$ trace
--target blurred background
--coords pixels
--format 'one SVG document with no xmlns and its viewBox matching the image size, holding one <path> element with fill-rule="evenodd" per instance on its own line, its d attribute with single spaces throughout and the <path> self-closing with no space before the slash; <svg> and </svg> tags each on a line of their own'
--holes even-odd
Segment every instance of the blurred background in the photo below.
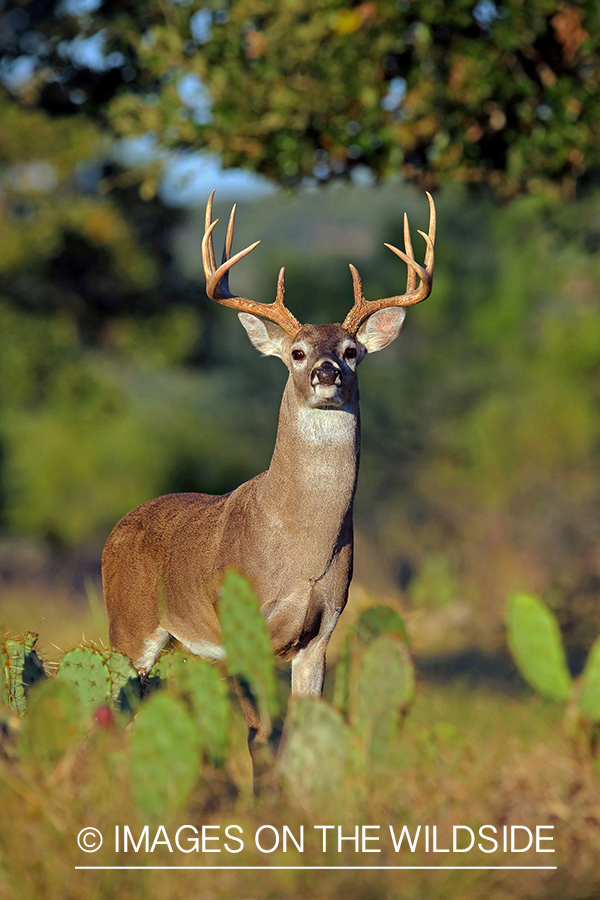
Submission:
<svg viewBox="0 0 600 900">
<path fill-rule="evenodd" d="M 428 216 L 424 188 L 434 191 L 439 220 L 434 294 L 410 314 L 398 342 L 361 365 L 363 448 L 356 510 L 357 564 L 352 603 L 374 597 L 395 604 L 406 616 L 422 672 L 479 672 L 484 678 L 510 669 L 502 624 L 507 595 L 518 588 L 540 593 L 558 616 L 575 671 L 600 629 L 599 457 L 600 117 L 597 11 L 595 2 L 393 2 L 133 0 L 23 0 L 1 6 L 0 24 L 0 624 L 10 632 L 39 629 L 44 654 L 103 632 L 99 562 L 104 540 L 122 514 L 152 497 L 171 491 L 225 492 L 269 465 L 286 371 L 278 360 L 258 358 L 232 312 L 206 300 L 200 253 L 205 198 L 215 186 L 217 216 L 239 201 L 235 247 L 263 241 L 231 276 L 235 290 L 270 303 L 279 267 L 285 264 L 288 305 L 302 322 L 342 321 L 353 300 L 348 262 L 357 264 L 371 298 L 403 291 L 406 271 L 382 243 L 402 244 L 402 212 L 407 210 L 419 259 Z"/>
</svg>

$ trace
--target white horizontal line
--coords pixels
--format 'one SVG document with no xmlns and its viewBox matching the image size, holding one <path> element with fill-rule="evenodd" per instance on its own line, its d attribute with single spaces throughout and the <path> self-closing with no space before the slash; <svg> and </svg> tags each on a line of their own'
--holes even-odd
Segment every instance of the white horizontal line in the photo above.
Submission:
<svg viewBox="0 0 600 900">
<path fill-rule="evenodd" d="M 75 866 L 76 870 L 225 870 L 229 871 L 234 870 L 323 870 L 375 870 L 379 871 L 394 870 L 479 870 L 487 871 L 498 870 L 555 870 L 558 866 Z"/>
</svg>

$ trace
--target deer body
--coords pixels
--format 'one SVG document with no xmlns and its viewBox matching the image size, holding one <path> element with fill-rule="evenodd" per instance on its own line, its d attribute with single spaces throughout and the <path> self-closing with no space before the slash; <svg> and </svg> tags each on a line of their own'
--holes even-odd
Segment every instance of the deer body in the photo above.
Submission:
<svg viewBox="0 0 600 900">
<path fill-rule="evenodd" d="M 215 660 L 223 656 L 216 611 L 217 589 L 227 568 L 235 565 L 247 575 L 261 601 L 275 652 L 287 659 L 295 658 L 318 638 L 325 656 L 326 642 L 345 604 L 352 571 L 352 509 L 358 464 L 359 421 L 357 389 L 348 407 L 340 410 L 301 409 L 294 396 L 293 384 L 288 382 L 283 396 L 275 450 L 269 469 L 226 495 L 172 494 L 147 502 L 124 517 L 109 536 L 103 555 L 103 585 L 110 623 L 110 644 L 128 655 L 140 670 L 149 670 L 170 634 L 191 651 Z M 296 661 L 293 680 L 307 686 L 303 693 L 320 693 L 321 682 L 309 689 L 315 680 L 303 675 Z"/>
<path fill-rule="evenodd" d="M 359 275 L 352 266 L 356 302 L 342 325 L 300 325 L 284 306 L 282 269 L 275 304 L 260 304 L 228 293 L 228 270 L 255 245 L 231 257 L 233 214 L 230 220 L 222 265 L 216 268 L 212 243 L 212 195 L 208 205 L 203 252 L 209 297 L 239 310 L 239 317 L 253 345 L 265 355 L 277 355 L 290 370 L 281 405 L 276 443 L 269 469 L 226 495 L 172 494 L 151 501 L 130 512 L 114 527 L 103 552 L 103 583 L 111 646 L 129 656 L 141 673 L 147 673 L 171 634 L 192 652 L 215 660 L 224 656 L 216 607 L 217 589 L 227 568 L 237 566 L 249 579 L 261 603 L 275 653 L 292 661 L 292 693 L 297 696 L 319 696 L 322 692 L 327 644 L 347 600 L 353 561 L 353 533 L 352 512 L 359 461 L 360 427 L 357 367 L 366 354 L 382 349 L 398 336 L 405 314 L 404 307 L 425 298 L 431 289 L 435 224 L 433 206 L 424 268 L 415 263 L 405 220 L 406 254 L 391 248 L 410 265 L 406 294 L 370 303 L 364 300 Z M 264 736 L 253 705 L 242 705 L 252 735 Z"/>
</svg>

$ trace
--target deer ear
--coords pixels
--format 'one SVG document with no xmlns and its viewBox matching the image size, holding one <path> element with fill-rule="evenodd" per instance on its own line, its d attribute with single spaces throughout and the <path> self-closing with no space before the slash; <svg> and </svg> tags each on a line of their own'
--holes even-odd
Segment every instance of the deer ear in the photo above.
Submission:
<svg viewBox="0 0 600 900">
<path fill-rule="evenodd" d="M 369 354 L 385 348 L 397 337 L 401 329 L 406 313 L 405 309 L 401 307 L 388 307 L 373 313 L 361 326 L 356 335 L 357 340 L 365 347 Z"/>
<path fill-rule="evenodd" d="M 282 358 L 286 340 L 289 341 L 289 336 L 283 328 L 274 322 L 260 318 L 249 313 L 239 312 L 238 317 L 254 347 L 264 355 L 272 355 Z"/>
</svg>

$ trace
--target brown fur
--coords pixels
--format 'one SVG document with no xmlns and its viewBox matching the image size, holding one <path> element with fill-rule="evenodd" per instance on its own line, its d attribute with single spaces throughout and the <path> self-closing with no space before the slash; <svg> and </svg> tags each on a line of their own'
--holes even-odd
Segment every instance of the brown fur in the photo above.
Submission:
<svg viewBox="0 0 600 900">
<path fill-rule="evenodd" d="M 234 565 L 247 575 L 261 602 L 275 652 L 292 663 L 292 688 L 294 695 L 321 695 L 325 670 L 325 654 L 330 635 L 346 603 L 352 572 L 353 546 L 352 510 L 358 467 L 360 431 L 357 368 L 376 332 L 377 350 L 398 335 L 404 312 L 398 310 L 397 327 L 383 339 L 371 320 L 370 327 L 354 337 L 339 325 L 304 326 L 293 339 L 276 325 L 245 313 L 239 316 L 253 343 L 264 353 L 280 356 L 291 371 L 282 400 L 275 450 L 269 469 L 226 495 L 170 494 L 144 504 L 126 515 L 111 532 L 103 552 L 103 586 L 109 618 L 111 645 L 129 656 L 140 669 L 148 670 L 160 650 L 160 635 L 172 634 L 189 648 L 196 644 L 219 646 L 222 640 L 216 610 L 217 588 L 226 570 Z M 323 388 L 318 371 L 324 362 L 339 370 L 339 386 Z M 255 711 L 244 709 L 249 726 L 261 732 Z M 290 354 L 303 351 L 306 358 L 298 364 Z M 345 358 L 349 346 L 356 350 L 355 359 Z M 384 325 L 390 331 L 389 314 Z"/>
</svg>

